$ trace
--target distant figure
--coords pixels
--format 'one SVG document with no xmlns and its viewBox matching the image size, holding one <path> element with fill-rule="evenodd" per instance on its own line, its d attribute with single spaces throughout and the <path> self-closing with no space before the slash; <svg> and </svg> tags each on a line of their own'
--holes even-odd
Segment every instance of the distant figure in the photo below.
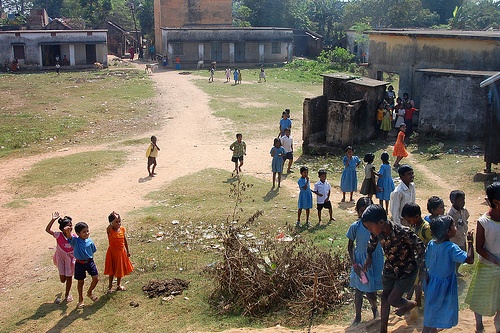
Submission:
<svg viewBox="0 0 500 333">
<path fill-rule="evenodd" d="M 238 82 L 240 85 L 242 81 L 242 77 L 241 70 L 238 69 Z"/>
<path fill-rule="evenodd" d="M 214 81 L 214 79 L 215 67 L 213 66 L 211 66 L 210 71 L 210 76 L 208 81 L 209 83 Z"/>
<path fill-rule="evenodd" d="M 70 64 L 68 58 L 67 60 L 67 56 L 65 55 L 63 56 L 62 65 L 68 65 Z"/>
<path fill-rule="evenodd" d="M 364 162 L 366 163 L 364 171 L 365 175 L 360 191 L 361 194 L 368 196 L 371 201 L 372 197 L 376 192 L 375 168 L 373 164 L 375 156 L 373 153 L 367 153 L 364 158 Z"/>
<path fill-rule="evenodd" d="M 163 57 L 162 64 L 165 68 L 168 66 L 168 55 L 166 55 Z"/>
<path fill-rule="evenodd" d="M 407 126 L 407 130 L 406 134 L 409 138 L 413 132 L 413 114 L 415 110 L 414 101 L 410 99 L 408 93 L 404 93 L 403 96 L 402 102 L 405 110 L 404 122 L 405 122 Z"/>
<path fill-rule="evenodd" d="M 241 168 L 243 164 L 244 160 L 244 155 L 246 155 L 246 145 L 244 141 L 242 141 L 242 134 L 239 133 L 235 135 L 237 140 L 230 145 L 230 150 L 233 152 L 231 161 L 234 163 L 234 168 L 235 166 L 234 172 L 238 175 L 240 171 L 241 173 Z M 239 160 L 239 164 L 238 166 L 238 162 Z"/>
<path fill-rule="evenodd" d="M 231 70 L 228 66 L 225 71 L 226 78 L 226 82 L 230 82 L 231 74 Z"/>
<path fill-rule="evenodd" d="M 156 60 L 156 52 L 155 45 L 151 45 L 149 49 L 150 57 L 152 61 Z"/>
<path fill-rule="evenodd" d="M 60 62 L 56 62 L 55 69 L 56 67 L 56 71 L 59 76 L 60 73 L 60 67 L 61 67 L 59 63 Z"/>
<path fill-rule="evenodd" d="M 156 136 L 151 136 L 151 142 L 147 149 L 146 156 L 148 159 L 147 163 L 147 167 L 149 175 L 149 177 L 153 177 L 156 175 L 155 170 L 157 164 L 156 162 L 156 158 L 160 149 L 156 144 L 157 140 Z M 150 169 L 152 165 L 152 169 L 150 171 Z"/>
<path fill-rule="evenodd" d="M 291 168 L 293 161 L 293 139 L 290 134 L 290 129 L 288 128 L 284 130 L 284 134 L 280 139 L 282 145 L 285 150 L 285 156 L 283 156 L 283 167 L 287 159 L 288 160 L 289 160 L 287 169 L 287 173 L 291 173 Z"/>
<path fill-rule="evenodd" d="M 260 83 L 263 78 L 264 80 L 265 83 L 266 81 L 266 75 L 264 69 L 263 65 L 262 67 L 261 65 L 259 76 L 259 81 Z"/>
<path fill-rule="evenodd" d="M 129 48 L 130 60 L 133 60 L 134 59 L 135 51 L 134 47 L 132 46 Z"/>
<path fill-rule="evenodd" d="M 408 153 L 405 148 L 406 146 L 404 139 L 405 141 L 406 124 L 402 123 L 399 128 L 400 130 L 398 134 L 396 142 L 394 145 L 393 154 L 396 158 L 395 162 L 394 163 L 394 167 L 397 168 L 400 166 L 400 162 L 403 158 L 408 156 Z"/>
<path fill-rule="evenodd" d="M 108 217 L 109 224 L 106 230 L 109 242 L 109 246 L 106 254 L 104 275 L 109 275 L 108 292 L 109 294 L 113 291 L 112 289 L 114 277 L 116 277 L 117 283 L 116 291 L 124 291 L 125 287 L 121 283 L 122 277 L 128 275 L 133 271 L 133 267 L 129 257 L 130 257 L 130 253 L 126 236 L 126 229 L 121 224 L 121 218 L 119 214 L 113 211 Z"/>
<path fill-rule="evenodd" d="M 274 140 L 273 146 L 270 151 L 270 155 L 272 156 L 272 164 L 273 184 L 272 189 L 276 188 L 275 187 L 276 177 L 278 182 L 277 188 L 280 188 L 282 172 L 283 170 L 283 158 L 286 154 L 285 150 L 281 145 L 280 139 L 276 138 Z"/>
<path fill-rule="evenodd" d="M 235 83 L 236 86 L 238 83 L 238 71 L 236 67 L 233 72 L 233 76 Z"/>
<path fill-rule="evenodd" d="M 11 71 L 16 72 L 14 71 L 18 71 L 20 67 L 19 68 L 19 63 L 18 58 L 14 58 L 11 64 Z"/>
<path fill-rule="evenodd" d="M 391 175 L 391 169 L 389 161 L 389 154 L 385 152 L 381 154 L 381 159 L 383 164 L 380 167 L 378 175 L 377 173 L 378 178 L 377 183 L 377 189 L 376 196 L 379 200 L 380 205 L 383 206 L 385 201 L 385 208 L 388 213 L 389 209 L 390 194 L 394 191 L 395 187 L 394 182 Z"/>
<path fill-rule="evenodd" d="M 176 66 L 175 64 L 175 66 L 176 70 L 181 70 L 181 60 L 179 56 L 178 55 L 175 59 Z"/>
<path fill-rule="evenodd" d="M 289 118 L 289 114 L 285 111 L 283 112 L 282 113 L 282 118 L 280 119 L 279 126 L 279 132 L 278 137 L 282 137 L 285 133 L 285 129 L 290 129 L 290 131 L 292 126 L 292 122 Z"/>
<path fill-rule="evenodd" d="M 345 150 L 346 155 L 343 157 L 343 161 L 344 169 L 341 176 L 340 186 L 343 193 L 343 197 L 341 202 L 346 202 L 346 192 L 350 192 L 350 199 L 349 201 L 353 202 L 353 192 L 357 191 L 357 179 L 356 168 L 360 165 L 361 161 L 358 156 L 354 156 L 354 151 L 352 147 L 348 146 Z"/>
<path fill-rule="evenodd" d="M 395 104 L 396 95 L 394 91 L 394 87 L 391 85 L 390 85 L 387 90 L 384 98 L 387 103 L 389 104 L 391 108 L 393 108 Z"/>
</svg>

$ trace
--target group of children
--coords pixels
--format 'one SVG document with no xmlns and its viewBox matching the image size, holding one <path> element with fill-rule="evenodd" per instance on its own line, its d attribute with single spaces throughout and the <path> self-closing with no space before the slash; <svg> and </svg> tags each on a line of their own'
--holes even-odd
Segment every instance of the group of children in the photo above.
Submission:
<svg viewBox="0 0 500 333">
<path fill-rule="evenodd" d="M 387 332 L 388 320 L 391 306 L 396 307 L 395 314 L 400 316 L 421 305 L 422 288 L 425 294 L 424 303 L 424 333 L 436 332 L 440 329 L 454 327 L 458 322 L 458 266 L 463 263 L 474 264 L 474 236 L 472 231 L 468 231 L 468 222 L 469 214 L 465 206 L 465 192 L 456 189 L 449 194 L 452 206 L 445 216 L 444 201 L 435 195 L 429 198 L 427 206 L 429 215 L 422 219 L 420 207 L 414 203 L 408 203 L 402 208 L 401 216 L 411 228 L 388 220 L 386 210 L 380 205 L 373 205 L 369 197 L 361 197 L 355 206 L 359 219 L 351 225 L 347 233 L 349 256 L 352 264 L 350 285 L 355 289 L 355 305 L 356 313 L 353 324 L 360 323 L 363 292 L 370 303 L 374 318 L 378 316 L 376 296 L 377 290 L 382 290 L 381 299 L 381 332 Z M 500 332 L 500 181 L 488 186 L 486 190 L 487 201 L 490 208 L 478 221 L 475 240 L 479 261 L 475 267 L 466 300 L 476 317 L 476 332 L 484 332 L 482 316 L 495 316 L 495 324 L 496 332 Z M 415 301 L 410 300 L 415 290 Z"/>
<path fill-rule="evenodd" d="M 413 130 L 413 113 L 418 110 L 415 108 L 414 101 L 410 99 L 408 93 L 403 93 L 403 97 L 396 98 L 396 95 L 394 91 L 394 87 L 390 85 L 387 90 L 383 99 L 377 106 L 377 112 L 376 117 L 377 121 L 376 125 L 376 129 L 382 133 L 382 138 L 387 139 L 389 131 L 393 128 L 399 129 L 402 124 L 406 124 L 408 131 L 408 135 L 411 135 Z"/>
<path fill-rule="evenodd" d="M 84 222 L 79 222 L 73 227 L 76 235 L 71 233 L 73 229 L 72 218 L 68 216 L 60 217 L 58 212 L 54 212 L 46 228 L 46 232 L 52 235 L 56 240 L 56 250 L 53 257 L 53 262 L 57 266 L 61 282 L 65 284 L 64 301 L 68 303 L 74 300 L 70 293 L 73 279 L 77 280 L 78 299 L 77 308 L 81 309 L 85 306 L 83 294 L 84 281 L 88 273 L 91 278 L 91 283 L 86 294 L 94 303 L 98 298 L 93 292 L 99 280 L 98 270 L 94 260 L 94 254 L 97 250 L 93 241 L 89 238 L 90 232 L 88 225 Z M 116 276 L 117 283 L 116 290 L 121 291 L 126 289 L 121 283 L 121 278 L 133 272 L 133 267 L 129 258 L 130 253 L 126 236 L 126 230 L 121 224 L 121 218 L 119 214 L 113 211 L 108 217 L 109 224 L 106 230 L 108 236 L 109 246 L 106 254 L 104 274 L 109 276 L 108 293 L 113 292 L 113 281 Z M 52 226 L 57 219 L 59 226 L 59 231 L 52 231 Z M 62 297 L 58 296 L 54 302 L 59 303 L 63 301 Z"/>
</svg>

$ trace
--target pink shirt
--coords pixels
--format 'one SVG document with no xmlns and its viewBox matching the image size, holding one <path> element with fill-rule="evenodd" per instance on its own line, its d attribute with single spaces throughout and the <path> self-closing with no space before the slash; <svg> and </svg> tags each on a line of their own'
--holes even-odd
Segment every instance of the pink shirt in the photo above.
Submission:
<svg viewBox="0 0 500 333">
<path fill-rule="evenodd" d="M 61 232 L 54 232 L 54 238 L 56 238 L 56 241 L 59 248 L 65 252 L 73 252 L 73 248 L 69 243 L 67 239 L 65 238 L 63 233 Z"/>
</svg>

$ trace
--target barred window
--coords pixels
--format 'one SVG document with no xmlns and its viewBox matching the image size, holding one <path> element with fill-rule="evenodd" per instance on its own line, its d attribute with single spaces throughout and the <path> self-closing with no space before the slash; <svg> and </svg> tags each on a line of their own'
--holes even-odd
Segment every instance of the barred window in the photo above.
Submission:
<svg viewBox="0 0 500 333">
<path fill-rule="evenodd" d="M 280 54 L 281 52 L 281 42 L 273 42 L 272 45 L 272 54 Z"/>
</svg>

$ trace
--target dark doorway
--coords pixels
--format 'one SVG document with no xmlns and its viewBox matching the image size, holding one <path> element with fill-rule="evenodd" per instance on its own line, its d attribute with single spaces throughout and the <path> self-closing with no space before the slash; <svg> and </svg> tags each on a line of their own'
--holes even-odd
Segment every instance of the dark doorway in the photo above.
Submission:
<svg viewBox="0 0 500 333">
<path fill-rule="evenodd" d="M 216 61 L 221 62 L 222 60 L 222 42 L 212 42 L 211 45 L 211 61 Z"/>
<path fill-rule="evenodd" d="M 245 43 L 243 42 L 236 42 L 235 45 L 235 62 L 245 62 Z"/>
<path fill-rule="evenodd" d="M 60 45 L 42 45 L 42 66 L 55 66 L 56 62 L 56 57 L 58 57 L 60 62 L 62 60 L 60 54 Z"/>
<path fill-rule="evenodd" d="M 96 61 L 96 45 L 94 44 L 87 44 L 85 45 L 86 49 L 86 64 L 94 64 Z"/>
</svg>

